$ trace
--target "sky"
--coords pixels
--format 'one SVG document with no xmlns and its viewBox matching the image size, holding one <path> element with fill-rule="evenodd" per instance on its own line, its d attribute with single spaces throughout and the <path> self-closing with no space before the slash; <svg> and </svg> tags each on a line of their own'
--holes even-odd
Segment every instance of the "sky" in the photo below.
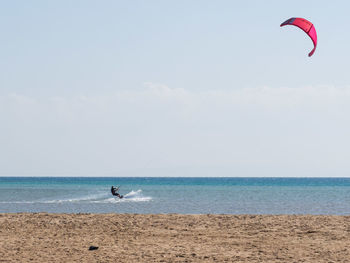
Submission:
<svg viewBox="0 0 350 263">
<path fill-rule="evenodd" d="M 220 1 L 163 1 L 159 0 L 137 1 L 20 1 L 15 0 L 0 2 L 0 176 L 165 176 L 342 177 L 350 177 L 350 127 L 349 120 L 350 112 L 349 47 L 350 42 L 348 14 L 350 3 L 346 1 Z M 295 27 L 279 27 L 289 17 L 304 17 L 314 24 L 318 34 L 318 47 L 311 59 L 307 55 L 313 48 L 312 42 L 305 33 Z"/>
</svg>

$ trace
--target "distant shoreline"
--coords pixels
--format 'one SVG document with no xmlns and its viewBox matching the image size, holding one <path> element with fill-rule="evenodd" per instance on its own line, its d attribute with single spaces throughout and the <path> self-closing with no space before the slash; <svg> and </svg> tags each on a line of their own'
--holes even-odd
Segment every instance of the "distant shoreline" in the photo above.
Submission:
<svg viewBox="0 0 350 263">
<path fill-rule="evenodd" d="M 74 262 L 182 262 L 186 261 L 195 262 L 238 262 L 242 261 L 257 262 L 289 262 L 293 261 L 320 262 L 338 261 L 345 262 L 350 258 L 350 216 L 324 215 L 216 215 L 146 214 L 92 214 L 88 213 L 70 214 L 26 213 L 0 213 L 0 256 L 7 262 Z M 90 246 L 97 246 L 97 250 L 88 251 Z"/>
</svg>

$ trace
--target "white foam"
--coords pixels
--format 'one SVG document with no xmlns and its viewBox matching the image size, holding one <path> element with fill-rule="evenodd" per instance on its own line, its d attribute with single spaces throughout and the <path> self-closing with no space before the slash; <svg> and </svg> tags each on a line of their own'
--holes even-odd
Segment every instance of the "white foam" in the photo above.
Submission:
<svg viewBox="0 0 350 263">
<path fill-rule="evenodd" d="M 37 203 L 57 203 L 74 202 L 81 202 L 93 200 L 104 198 L 107 195 L 104 193 L 101 194 L 87 195 L 79 197 L 67 199 L 57 200 L 53 200 L 37 201 Z"/>
<path fill-rule="evenodd" d="M 92 200 L 100 199 L 105 197 L 106 195 L 104 192 L 103 194 L 87 195 L 79 197 L 66 199 L 62 199 L 44 200 L 26 201 L 25 200 L 21 201 L 4 201 L 0 202 L 1 203 L 27 204 L 42 203 L 56 203 L 75 202 L 82 202 Z"/>
<path fill-rule="evenodd" d="M 113 197 L 102 200 L 91 201 L 94 203 L 110 203 L 129 202 L 144 202 L 151 201 L 152 199 L 152 197 L 144 196 L 143 197 L 142 190 L 140 189 L 136 191 L 132 191 L 124 195 L 122 199 L 116 198 Z"/>
<path fill-rule="evenodd" d="M 65 199 L 44 200 L 28 201 L 22 200 L 24 201 L 1 201 L 0 203 L 17 204 L 36 204 L 45 203 L 49 204 L 68 203 L 77 203 L 81 202 L 86 203 L 108 203 L 131 202 L 144 202 L 151 201 L 153 197 L 143 196 L 142 191 L 141 189 L 140 189 L 136 191 L 132 191 L 124 195 L 125 196 L 121 199 L 114 197 L 107 197 L 111 195 L 104 193 L 103 193 L 91 195 L 87 195 L 75 198 Z"/>
</svg>

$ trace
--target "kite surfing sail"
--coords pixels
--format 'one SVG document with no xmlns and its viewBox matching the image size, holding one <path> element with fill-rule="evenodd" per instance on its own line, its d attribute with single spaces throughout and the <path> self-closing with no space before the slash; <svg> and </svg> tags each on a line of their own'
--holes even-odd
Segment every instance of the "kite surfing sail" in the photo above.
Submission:
<svg viewBox="0 0 350 263">
<path fill-rule="evenodd" d="M 281 27 L 287 25 L 293 25 L 298 27 L 304 31 L 311 39 L 313 41 L 314 47 L 310 53 L 308 54 L 310 58 L 312 56 L 316 49 L 317 43 L 317 34 L 315 28 L 313 24 L 307 20 L 302 18 L 291 18 L 287 20 L 280 25 Z"/>
</svg>

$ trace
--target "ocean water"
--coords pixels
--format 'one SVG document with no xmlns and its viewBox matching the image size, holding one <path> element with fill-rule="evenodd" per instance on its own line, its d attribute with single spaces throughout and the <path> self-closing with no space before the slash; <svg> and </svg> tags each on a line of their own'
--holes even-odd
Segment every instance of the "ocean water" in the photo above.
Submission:
<svg viewBox="0 0 350 263">
<path fill-rule="evenodd" d="M 350 178 L 131 178 L 51 177 L 0 177 L 0 213 L 13 212 L 85 213 L 140 213 L 144 214 L 153 213 L 210 214 L 327 214 L 350 215 Z M 112 196 L 110 190 L 111 185 L 120 185 L 120 193 L 125 196 L 122 200 Z"/>
</svg>

